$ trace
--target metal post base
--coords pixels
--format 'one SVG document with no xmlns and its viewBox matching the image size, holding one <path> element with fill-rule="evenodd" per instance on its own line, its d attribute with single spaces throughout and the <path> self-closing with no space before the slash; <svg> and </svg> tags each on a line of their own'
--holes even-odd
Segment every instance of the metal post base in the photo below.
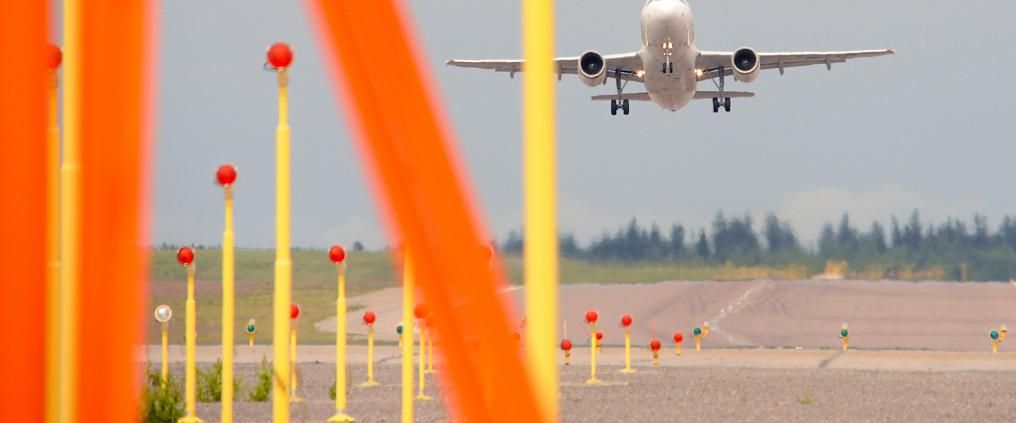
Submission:
<svg viewBox="0 0 1016 423">
<path fill-rule="evenodd" d="M 342 423 L 355 422 L 355 419 L 351 416 L 343 412 L 339 412 L 331 417 L 326 422 L 337 423 Z"/>
</svg>

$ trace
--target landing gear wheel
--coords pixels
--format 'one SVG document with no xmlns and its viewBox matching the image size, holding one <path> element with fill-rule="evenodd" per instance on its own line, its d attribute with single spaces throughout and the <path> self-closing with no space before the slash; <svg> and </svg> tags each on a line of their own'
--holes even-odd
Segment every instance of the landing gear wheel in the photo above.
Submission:
<svg viewBox="0 0 1016 423">
<path fill-rule="evenodd" d="M 712 100 L 713 112 L 716 113 L 718 112 L 720 107 L 720 103 L 718 98 L 714 97 Z"/>
<path fill-rule="evenodd" d="M 616 115 L 618 110 L 618 104 L 616 100 L 611 100 L 611 115 Z"/>
<path fill-rule="evenodd" d="M 724 100 L 723 105 L 725 112 L 730 112 L 731 110 L 731 98 L 727 97 Z"/>
<path fill-rule="evenodd" d="M 628 115 L 629 113 L 629 101 L 628 99 L 624 99 L 621 106 L 624 115 Z"/>
</svg>

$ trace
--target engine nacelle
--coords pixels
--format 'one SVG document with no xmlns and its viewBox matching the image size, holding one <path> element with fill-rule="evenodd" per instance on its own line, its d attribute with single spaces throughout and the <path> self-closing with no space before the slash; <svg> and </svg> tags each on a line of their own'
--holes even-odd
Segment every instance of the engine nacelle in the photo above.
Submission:
<svg viewBox="0 0 1016 423">
<path fill-rule="evenodd" d="M 732 59 L 733 77 L 738 81 L 746 83 L 750 83 L 757 79 L 761 66 L 761 62 L 758 53 L 754 50 L 750 48 L 741 48 L 734 52 Z"/>
<path fill-rule="evenodd" d="M 605 83 L 606 77 L 606 70 L 605 61 L 602 55 L 595 51 L 587 51 L 581 55 L 578 61 L 578 72 L 581 80 L 588 86 L 593 87 Z"/>
</svg>

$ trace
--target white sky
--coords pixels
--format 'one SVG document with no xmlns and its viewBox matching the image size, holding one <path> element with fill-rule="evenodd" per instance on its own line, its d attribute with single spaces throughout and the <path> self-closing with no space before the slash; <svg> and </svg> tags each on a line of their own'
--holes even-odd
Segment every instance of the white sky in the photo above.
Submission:
<svg viewBox="0 0 1016 423">
<path fill-rule="evenodd" d="M 850 212 L 853 222 L 866 228 L 874 217 L 887 224 L 891 213 L 904 218 L 916 206 L 926 221 L 984 213 L 995 223 L 1016 208 L 1012 190 L 1012 128 L 1016 27 L 1011 24 L 1016 8 L 1011 2 L 880 1 L 692 0 L 699 49 L 732 50 L 745 45 L 764 51 L 896 48 L 897 56 L 834 65 L 831 73 L 820 67 L 765 72 L 753 85 L 733 84 L 728 88 L 755 91 L 756 98 L 735 100 L 733 113 L 714 115 L 708 102 L 697 102 L 674 114 L 649 103 L 633 103 L 631 117 L 610 117 L 607 103 L 589 101 L 589 95 L 611 92 L 612 86 L 588 88 L 571 77 L 558 84 L 560 226 L 584 242 L 635 217 L 665 227 L 677 221 L 692 229 L 708 225 L 718 208 L 731 215 L 772 211 L 791 222 L 804 240 L 813 240 L 824 221 L 837 221 L 842 211 Z M 275 89 L 274 76 L 261 70 L 266 45 L 281 39 L 296 48 L 290 96 L 293 143 L 293 241 L 295 246 L 316 247 L 359 240 L 374 248 L 385 242 L 376 214 L 301 2 L 261 0 L 225 1 L 163 0 L 161 4 L 158 120 L 152 203 L 152 242 L 217 244 L 221 237 L 221 190 L 211 182 L 217 165 L 230 161 L 240 169 L 236 190 L 236 242 L 245 247 L 273 246 Z M 421 1 L 409 1 L 430 64 L 488 222 L 499 238 L 521 225 L 521 80 L 490 72 L 445 67 L 447 58 L 508 58 L 520 56 L 519 2 L 463 0 Z M 638 49 L 640 0 L 558 0 L 558 54 L 574 56 L 589 48 L 610 54 Z"/>
</svg>

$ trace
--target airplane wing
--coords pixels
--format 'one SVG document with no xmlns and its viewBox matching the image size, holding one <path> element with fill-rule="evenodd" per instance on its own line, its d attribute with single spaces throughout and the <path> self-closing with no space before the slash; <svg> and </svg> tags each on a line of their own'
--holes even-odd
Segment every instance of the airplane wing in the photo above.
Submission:
<svg viewBox="0 0 1016 423">
<path fill-rule="evenodd" d="M 786 68 L 814 65 L 825 65 L 830 71 L 833 63 L 843 63 L 850 59 L 872 57 L 895 54 L 895 50 L 889 49 L 877 50 L 842 51 L 834 52 L 802 52 L 758 53 L 761 69 L 779 69 L 781 76 Z M 732 67 L 731 58 L 734 52 L 701 51 L 696 61 L 696 68 L 703 70 L 702 75 L 697 78 L 700 81 L 718 77 L 721 71 L 725 77 L 732 74 Z"/>
<path fill-rule="evenodd" d="M 636 52 L 617 54 L 603 55 L 608 78 L 613 78 L 618 74 L 622 80 L 642 82 L 643 78 L 636 73 L 643 68 L 641 59 Z M 516 73 L 524 71 L 524 60 L 464 60 L 454 59 L 446 61 L 446 65 L 459 67 L 486 69 L 498 72 L 507 72 L 512 79 Z M 558 80 L 565 74 L 577 74 L 579 57 L 562 57 L 553 59 L 557 68 Z"/>
</svg>

